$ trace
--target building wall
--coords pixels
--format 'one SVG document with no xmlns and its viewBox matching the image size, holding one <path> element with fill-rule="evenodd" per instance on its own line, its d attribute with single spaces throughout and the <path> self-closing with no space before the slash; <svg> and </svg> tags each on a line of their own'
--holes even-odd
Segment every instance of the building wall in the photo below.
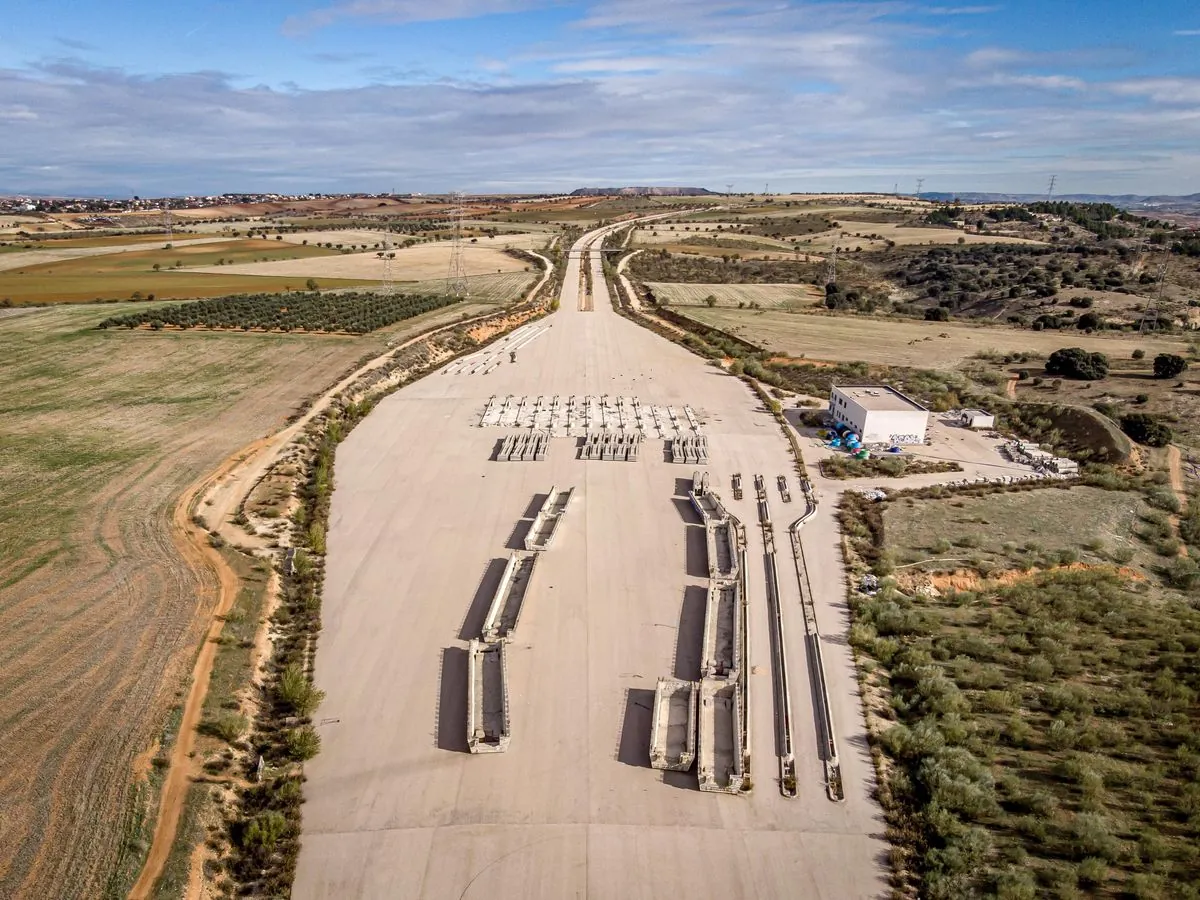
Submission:
<svg viewBox="0 0 1200 900">
<path fill-rule="evenodd" d="M 928 413 L 922 410 L 868 410 L 855 400 L 840 393 L 835 386 L 831 395 L 830 412 L 836 420 L 849 426 L 865 444 L 883 443 L 904 445 L 924 443 L 927 429 Z M 837 402 L 840 398 L 845 404 Z"/>
</svg>

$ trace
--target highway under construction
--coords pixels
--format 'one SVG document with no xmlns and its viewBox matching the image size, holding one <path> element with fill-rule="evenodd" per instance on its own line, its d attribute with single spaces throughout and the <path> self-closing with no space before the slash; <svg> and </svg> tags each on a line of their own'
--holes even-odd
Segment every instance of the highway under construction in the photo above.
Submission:
<svg viewBox="0 0 1200 900">
<path fill-rule="evenodd" d="M 837 538 L 823 523 L 788 529 L 808 511 L 787 441 L 748 385 L 613 312 L 597 253 L 570 257 L 559 311 L 383 399 L 338 449 L 316 682 L 326 693 L 318 724 L 323 751 L 307 765 L 302 846 L 294 889 L 296 898 L 514 898 L 860 898 L 887 893 L 886 842 L 849 648 L 844 641 L 822 641 L 817 631 L 845 633 L 839 576 L 798 559 L 826 560 Z M 592 266 L 591 303 L 579 303 L 580 265 Z M 579 250 L 601 240 L 602 229 L 580 238 Z"/>
</svg>

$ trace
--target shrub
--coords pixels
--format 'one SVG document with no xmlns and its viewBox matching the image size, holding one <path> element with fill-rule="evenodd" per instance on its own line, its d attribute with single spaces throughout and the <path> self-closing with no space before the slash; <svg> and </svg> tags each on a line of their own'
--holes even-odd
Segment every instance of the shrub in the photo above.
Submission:
<svg viewBox="0 0 1200 900">
<path fill-rule="evenodd" d="M 1100 380 L 1108 375 L 1108 359 L 1104 354 L 1087 351 L 1081 348 L 1062 348 L 1053 352 L 1045 363 L 1045 369 L 1048 374 L 1079 380 Z"/>
<path fill-rule="evenodd" d="M 1141 444 L 1152 447 L 1163 447 L 1169 444 L 1173 438 L 1173 433 L 1171 429 L 1147 413 L 1131 413 L 1121 417 L 1120 424 L 1122 431 L 1135 441 Z"/>
<path fill-rule="evenodd" d="M 207 721 L 202 727 L 203 731 L 218 737 L 230 743 L 238 741 L 246 732 L 249 727 L 249 722 L 246 717 L 235 713 L 224 713 L 214 720 Z"/>
<path fill-rule="evenodd" d="M 298 665 L 293 664 L 288 666 L 280 676 L 278 687 L 278 696 L 300 716 L 310 715 L 324 698 L 324 692 L 315 688 Z"/>
<path fill-rule="evenodd" d="M 1141 349 L 1135 349 L 1132 353 L 1132 359 L 1136 360 L 1140 360 L 1144 359 L 1145 355 L 1145 351 Z"/>
<path fill-rule="evenodd" d="M 311 759 L 320 751 L 320 736 L 310 724 L 288 731 L 285 740 L 289 756 L 298 761 L 305 761 Z"/>
<path fill-rule="evenodd" d="M 1178 355 L 1164 353 L 1156 356 L 1153 363 L 1154 378 L 1159 379 L 1173 378 L 1188 369 L 1188 363 L 1184 358 Z"/>
<path fill-rule="evenodd" d="M 288 827 L 286 819 L 282 813 L 275 810 L 267 810 L 255 816 L 248 824 L 243 832 L 241 843 L 245 848 L 268 853 L 272 850 L 285 833 Z"/>
</svg>

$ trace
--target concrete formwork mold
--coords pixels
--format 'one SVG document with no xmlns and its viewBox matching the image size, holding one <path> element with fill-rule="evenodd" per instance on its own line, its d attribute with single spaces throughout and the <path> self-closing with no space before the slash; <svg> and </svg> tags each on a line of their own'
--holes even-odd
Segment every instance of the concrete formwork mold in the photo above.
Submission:
<svg viewBox="0 0 1200 900">
<path fill-rule="evenodd" d="M 660 677 L 656 686 L 651 733 L 650 750 L 651 766 L 657 769 L 687 771 L 693 766 L 696 757 L 697 707 L 699 683 Z"/>
<path fill-rule="evenodd" d="M 507 749 L 511 736 L 507 681 L 507 664 L 505 643 L 486 643 L 472 639 L 469 645 L 467 723 L 468 748 L 471 753 L 503 752 Z"/>
<path fill-rule="evenodd" d="M 708 588 L 702 652 L 702 670 L 707 678 L 737 679 L 742 653 L 742 618 L 741 614 L 742 594 L 740 580 L 723 581 L 711 580 Z"/>
<path fill-rule="evenodd" d="M 698 733 L 699 787 L 701 791 L 735 793 L 742 792 L 744 777 L 742 763 L 741 737 L 743 732 L 741 693 L 738 683 L 719 679 L 706 678 L 701 681 L 699 692 Z"/>
<path fill-rule="evenodd" d="M 574 488 L 559 490 L 552 486 L 546 500 L 534 520 L 525 541 L 525 549 L 531 551 L 547 550 L 551 543 L 569 504 Z"/>
<path fill-rule="evenodd" d="M 705 526 L 710 578 L 727 580 L 737 578 L 738 571 L 736 534 L 733 527 L 727 517 L 716 520 L 708 520 Z"/>
<path fill-rule="evenodd" d="M 536 554 L 520 554 L 514 553 L 510 557 L 490 605 L 482 630 L 482 640 L 489 642 L 510 638 L 515 629 L 531 586 L 538 558 Z"/>
</svg>

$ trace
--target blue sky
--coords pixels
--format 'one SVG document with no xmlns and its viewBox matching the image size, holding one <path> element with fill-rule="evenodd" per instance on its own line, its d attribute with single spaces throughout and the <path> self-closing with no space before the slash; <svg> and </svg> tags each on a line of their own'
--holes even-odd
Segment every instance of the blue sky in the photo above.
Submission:
<svg viewBox="0 0 1200 900">
<path fill-rule="evenodd" d="M 0 0 L 0 192 L 143 194 L 249 191 L 534 191 L 616 184 L 674 184 L 779 190 L 913 190 L 919 176 L 929 191 L 1040 191 L 1055 173 L 1060 193 L 1190 193 L 1200 191 L 1200 4 L 1194 0 L 1070 0 L 815 2 L 804 0 L 256 0 L 193 0 L 177 4 L 128 0 Z"/>
</svg>

